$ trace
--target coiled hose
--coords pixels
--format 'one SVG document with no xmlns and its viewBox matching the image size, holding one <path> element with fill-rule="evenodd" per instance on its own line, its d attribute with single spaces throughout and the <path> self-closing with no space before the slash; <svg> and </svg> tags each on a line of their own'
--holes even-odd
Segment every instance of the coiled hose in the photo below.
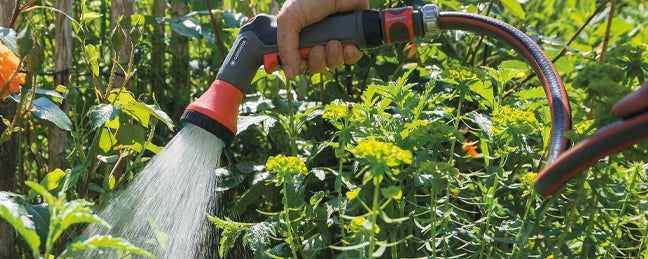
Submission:
<svg viewBox="0 0 648 259">
<path fill-rule="evenodd" d="M 571 129 L 571 115 L 569 101 L 563 84 L 553 64 L 542 50 L 529 36 L 510 25 L 496 19 L 476 14 L 457 12 L 440 12 L 438 22 L 440 30 L 462 30 L 482 34 L 506 42 L 512 46 L 527 59 L 542 82 L 547 96 L 552 118 L 551 136 L 546 161 L 550 167 L 569 146 L 569 140 L 565 137 L 564 133 Z M 567 174 L 562 175 L 560 171 L 556 171 L 556 174 L 546 175 L 539 174 L 535 182 L 535 189 L 543 195 L 550 195 L 557 188 L 550 188 L 549 181 L 554 182 L 558 177 L 563 183 L 572 178 Z"/>
</svg>

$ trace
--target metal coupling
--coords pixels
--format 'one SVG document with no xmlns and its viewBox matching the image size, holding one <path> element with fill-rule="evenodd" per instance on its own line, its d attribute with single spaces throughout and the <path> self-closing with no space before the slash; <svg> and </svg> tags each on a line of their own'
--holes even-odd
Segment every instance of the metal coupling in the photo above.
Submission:
<svg viewBox="0 0 648 259">
<path fill-rule="evenodd" d="M 439 9 L 437 5 L 433 4 L 426 4 L 419 9 L 422 15 L 423 21 L 425 25 L 425 36 L 437 36 L 440 32 L 438 24 L 439 16 Z"/>
</svg>

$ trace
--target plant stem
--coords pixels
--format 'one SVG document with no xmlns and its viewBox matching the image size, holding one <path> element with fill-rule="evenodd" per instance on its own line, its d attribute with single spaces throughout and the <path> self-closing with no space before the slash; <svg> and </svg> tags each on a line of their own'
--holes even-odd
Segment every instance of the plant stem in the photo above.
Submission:
<svg viewBox="0 0 648 259">
<path fill-rule="evenodd" d="M 576 199 L 571 202 L 574 205 L 569 206 L 569 210 L 564 221 L 563 225 L 565 229 L 563 230 L 558 239 L 558 245 L 554 251 L 554 256 L 558 259 L 561 252 L 565 238 L 570 232 L 573 217 L 575 213 L 577 213 L 578 204 L 583 196 L 583 192 L 585 184 L 584 184 L 587 178 L 587 174 L 583 174 L 584 176 L 582 181 L 578 184 L 578 188 L 577 195 Z"/>
<path fill-rule="evenodd" d="M 377 220 L 377 216 L 379 208 L 379 194 L 380 196 L 379 189 L 380 183 L 378 183 L 375 178 L 374 181 L 374 192 L 372 209 L 371 214 L 371 224 L 372 224 L 370 236 L 369 251 L 369 258 L 374 258 L 374 247 L 376 242 L 375 239 Z"/>
<path fill-rule="evenodd" d="M 608 48 L 609 41 L 612 23 L 614 16 L 615 9 L 617 1 L 616 0 L 612 0 L 611 4 L 611 8 L 608 16 L 607 25 L 606 31 L 600 56 L 599 63 L 601 65 L 605 64 L 605 59 L 604 55 Z"/>
<path fill-rule="evenodd" d="M 8 26 L 9 28 L 13 28 L 18 16 L 20 13 L 22 9 L 21 8 L 20 0 L 16 0 L 15 3 L 14 11 Z"/>
<path fill-rule="evenodd" d="M 563 190 L 564 190 L 565 186 L 562 187 L 562 188 L 551 195 L 548 201 L 543 204 L 542 205 L 537 213 L 535 213 L 536 219 L 536 224 L 534 224 L 532 229 L 531 230 L 528 235 L 524 236 L 524 237 L 522 241 L 517 243 L 521 243 L 520 247 L 525 247 L 528 241 L 528 236 L 534 234 L 538 229 L 541 223 L 544 219 L 545 214 L 547 210 L 559 197 Z M 520 258 L 521 253 L 517 252 L 519 253 L 515 253 L 510 257 L 515 259 Z"/>
<path fill-rule="evenodd" d="M 87 174 L 87 178 L 83 189 L 79 196 L 82 200 L 87 192 L 91 178 L 92 175 L 95 170 L 95 163 L 99 146 L 99 141 L 103 132 L 103 128 L 102 126 L 96 134 L 92 146 L 92 151 L 90 159 L 91 159 Z"/>
<path fill-rule="evenodd" d="M 297 130 L 295 126 L 295 119 L 293 107 L 293 104 L 291 81 L 288 81 L 286 85 L 287 92 L 287 96 L 289 112 L 289 126 L 288 133 L 290 142 L 291 154 L 293 156 L 297 156 L 298 152 L 297 151 L 296 140 Z"/>
<path fill-rule="evenodd" d="M 221 55 L 223 59 L 223 61 L 226 57 L 226 52 L 224 51 L 223 44 L 221 40 L 217 24 L 216 25 L 216 20 L 212 12 L 212 8 L 211 5 L 210 0 L 205 0 L 205 2 L 208 8 L 210 14 L 210 18 L 213 28 L 216 39 L 216 44 Z"/>
<path fill-rule="evenodd" d="M 496 199 L 494 195 L 497 189 L 499 181 L 497 174 L 494 174 L 495 181 L 492 188 L 493 188 L 493 194 L 486 193 L 486 198 L 490 198 L 488 206 L 488 210 L 486 212 L 487 217 L 486 222 L 482 229 L 482 243 L 481 248 L 480 257 L 481 259 L 484 254 L 484 253 L 486 246 L 486 242 L 485 242 L 487 234 L 488 229 L 490 226 L 490 224 L 492 212 Z M 487 197 L 489 196 L 493 195 L 492 196 L 494 197 Z"/>
<path fill-rule="evenodd" d="M 458 131 L 459 129 L 460 120 L 461 116 L 461 111 L 462 103 L 464 99 L 464 95 L 459 90 L 456 91 L 459 92 L 459 99 L 457 107 L 456 115 L 454 119 L 454 125 L 455 131 Z M 450 153 L 450 165 L 454 166 L 454 161 L 455 163 L 454 156 L 455 146 L 457 141 L 453 140 L 451 144 Z"/>
<path fill-rule="evenodd" d="M 637 179 L 640 172 L 640 168 L 636 167 L 630 183 L 628 191 L 622 203 L 621 208 L 619 212 L 619 217 L 617 217 L 617 221 L 612 232 L 611 240 L 618 241 L 622 237 L 623 233 L 616 235 L 619 231 L 624 213 L 627 204 L 628 204 L 633 189 L 634 191 L 635 189 L 636 178 Z M 602 258 L 608 258 L 610 251 L 614 245 L 614 242 L 610 241 L 608 246 L 607 246 L 605 254 Z"/>
<path fill-rule="evenodd" d="M 348 123 L 345 119 L 344 124 L 344 129 L 340 131 L 338 147 L 339 158 L 338 172 L 338 176 L 340 184 L 337 191 L 338 193 L 338 211 L 339 215 L 340 215 L 338 219 L 340 223 L 340 228 L 341 234 L 340 239 L 345 239 L 345 233 L 344 229 L 345 225 L 344 219 L 342 216 L 344 212 L 344 209 L 342 205 L 344 199 L 342 195 L 343 175 L 344 152 L 345 140 L 342 132 L 348 128 Z M 347 250 L 344 251 L 345 258 L 348 258 Z"/>
<path fill-rule="evenodd" d="M 437 187 L 435 183 L 432 183 L 431 192 L 431 211 L 430 209 L 431 217 L 431 223 L 430 221 L 431 226 L 430 241 L 431 242 L 430 246 L 432 250 L 432 257 L 436 259 L 436 235 L 437 215 L 437 211 L 436 213 L 437 207 Z"/>
<path fill-rule="evenodd" d="M 520 243 L 520 238 L 524 229 L 525 225 L 529 212 L 531 209 L 531 204 L 533 200 L 533 194 L 528 194 L 527 199 L 525 210 L 525 211 L 522 222 L 515 240 L 516 242 L 513 248 L 513 255 L 517 254 L 517 253 L 521 252 L 521 248 L 518 244 Z"/>
<path fill-rule="evenodd" d="M 290 247 L 294 259 L 297 259 L 297 249 L 295 243 L 295 239 L 293 236 L 290 217 L 290 210 L 288 202 L 287 193 L 287 185 L 285 180 L 283 183 L 283 189 L 284 195 L 282 199 L 284 207 L 285 219 L 286 222 L 288 235 L 287 240 Z"/>
</svg>

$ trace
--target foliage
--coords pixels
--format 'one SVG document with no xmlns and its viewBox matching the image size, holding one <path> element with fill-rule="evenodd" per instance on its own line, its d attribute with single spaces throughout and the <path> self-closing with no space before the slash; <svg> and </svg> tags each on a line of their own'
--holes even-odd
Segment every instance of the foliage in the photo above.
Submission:
<svg viewBox="0 0 648 259">
<path fill-rule="evenodd" d="M 64 191 L 59 198 L 49 193 L 47 188 L 32 182 L 25 182 L 35 192 L 42 196 L 46 203 L 41 205 L 32 205 L 27 203 L 27 199 L 10 193 L 1 192 L 0 209 L 0 216 L 12 225 L 30 247 L 32 254 L 35 258 L 51 258 L 56 242 L 71 225 L 86 223 L 98 224 L 110 228 L 108 224 L 91 211 L 92 203 L 82 199 L 66 201 Z M 79 250 L 106 247 L 122 249 L 129 252 L 153 258 L 151 254 L 139 248 L 120 238 L 108 236 L 95 236 L 89 237 L 79 236 L 62 251 L 56 258 L 66 258 L 68 254 Z"/>
<path fill-rule="evenodd" d="M 385 257 L 398 258 L 441 257 L 501 258 L 648 257 L 648 238 L 646 198 L 646 156 L 648 149 L 644 142 L 600 161 L 551 197 L 544 198 L 533 191 L 533 180 L 543 166 L 551 125 L 548 103 L 540 82 L 512 48 L 497 40 L 466 32 L 452 31 L 416 42 L 387 45 L 363 51 L 363 58 L 356 64 L 298 77 L 296 81 L 284 81 L 281 73 L 258 72 L 240 107 L 238 135 L 221 157 L 228 179 L 223 179 L 218 189 L 220 209 L 206 211 L 218 240 L 205 242 L 207 257 L 303 258 L 322 257 L 349 258 Z M 104 224 L 89 208 L 99 208 L 134 179 L 146 162 L 174 136 L 179 118 L 186 106 L 208 88 L 241 26 L 257 13 L 276 13 L 284 1 L 173 1 L 163 17 L 151 16 L 154 0 L 138 1 L 134 15 L 111 21 L 111 1 L 79 2 L 68 16 L 73 25 L 73 66 L 62 86 L 54 82 L 54 25 L 54 1 L 45 0 L 23 6 L 15 22 L 22 33 L 0 27 L 0 40 L 24 63 L 10 73 L 26 72 L 22 88 L 3 100 L 17 103 L 14 120 L 3 115 L 2 141 L 16 140 L 18 188 L 0 195 L 0 215 L 14 227 L 21 238 L 16 247 L 21 256 L 67 256 L 79 249 L 111 247 L 147 255 L 119 237 L 79 237 L 78 229 L 68 227 L 77 222 Z M 530 35 L 554 61 L 569 94 L 575 127 L 568 137 L 576 142 L 617 120 L 610 107 L 648 77 L 648 18 L 645 3 L 608 1 L 451 1 L 437 1 L 441 9 L 490 15 L 511 24 Z M 62 128 L 67 138 L 62 168 L 47 168 L 49 128 Z M 426 4 L 418 0 L 394 1 L 370 0 L 372 9 Z M 127 47 L 132 51 L 127 60 L 120 59 L 116 53 Z M 179 3 L 188 6 L 188 12 L 180 12 Z M 123 45 L 129 38 L 135 44 Z"/>
</svg>

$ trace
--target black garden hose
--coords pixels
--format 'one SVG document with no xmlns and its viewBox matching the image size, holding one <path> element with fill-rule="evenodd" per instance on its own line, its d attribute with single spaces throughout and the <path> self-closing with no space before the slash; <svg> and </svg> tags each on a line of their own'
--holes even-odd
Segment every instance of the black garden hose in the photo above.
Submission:
<svg viewBox="0 0 648 259">
<path fill-rule="evenodd" d="M 571 117 L 569 101 L 563 84 L 553 64 L 542 50 L 529 36 L 510 25 L 496 19 L 476 14 L 456 12 L 441 12 L 439 18 L 439 28 L 443 30 L 463 30 L 477 33 L 498 39 L 508 43 L 524 56 L 531 65 L 544 85 L 544 89 L 548 99 L 552 118 L 552 127 L 548 153 L 546 157 L 549 169 L 558 158 L 569 146 L 569 141 L 563 134 L 571 129 Z M 548 183 L 563 183 L 573 177 L 560 170 L 554 170 L 552 174 L 539 174 L 535 182 L 535 189 L 543 195 L 550 195 L 556 188 L 549 188 Z"/>
</svg>

